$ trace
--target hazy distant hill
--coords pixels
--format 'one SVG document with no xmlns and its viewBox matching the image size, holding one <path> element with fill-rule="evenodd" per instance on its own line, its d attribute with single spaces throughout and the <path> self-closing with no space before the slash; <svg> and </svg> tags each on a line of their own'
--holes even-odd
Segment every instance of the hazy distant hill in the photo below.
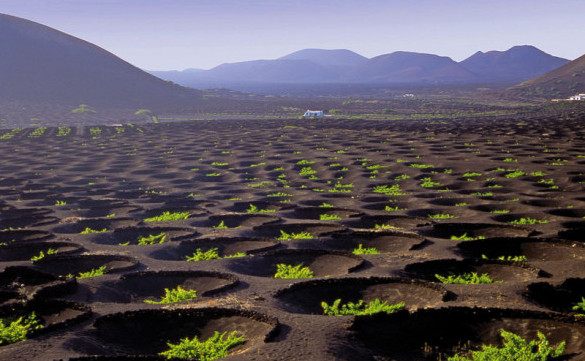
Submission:
<svg viewBox="0 0 585 361">
<path fill-rule="evenodd" d="M 189 82 L 192 78 L 202 74 L 207 70 L 193 68 L 189 68 L 181 71 L 176 70 L 164 71 L 146 71 L 149 73 L 159 78 L 177 83 L 185 86 L 189 86 L 183 83 Z"/>
<path fill-rule="evenodd" d="M 532 46 L 517 46 L 505 51 L 479 52 L 459 63 L 449 58 L 436 55 L 400 51 L 382 55 L 369 59 L 349 50 L 341 49 L 332 50 L 316 49 L 304 49 L 274 60 L 258 60 L 223 64 L 210 70 L 187 70 L 179 72 L 163 72 L 151 71 L 150 73 L 185 86 L 198 87 L 234 87 L 238 89 L 246 89 L 246 83 L 256 87 L 265 84 L 331 84 L 335 83 L 360 84 L 475 84 L 484 83 L 509 85 L 529 79 L 565 64 L 568 60 L 549 55 Z"/>
<path fill-rule="evenodd" d="M 532 46 L 516 46 L 504 51 L 500 51 L 478 52 L 466 59 L 460 62 L 462 66 L 476 75 L 483 81 L 490 82 L 506 82 L 515 83 L 524 81 L 535 77 L 555 69 L 569 62 L 569 60 L 550 55 Z"/>
<path fill-rule="evenodd" d="M 396 52 L 378 56 L 371 59 L 351 72 L 345 75 L 345 79 L 352 82 L 371 83 L 443 83 L 461 83 L 472 82 L 476 79 L 473 74 L 451 59 L 447 57 L 443 57 L 435 55 L 409 52 Z"/>
<path fill-rule="evenodd" d="M 584 55 L 554 70 L 508 89 L 507 94 L 512 96 L 527 97 L 558 98 L 566 98 L 577 93 L 585 93 L 585 55 Z"/>
<path fill-rule="evenodd" d="M 223 64 L 204 73 L 206 78 L 222 81 L 245 82 L 286 83 L 312 83 L 324 82 L 334 80 L 340 76 L 339 70 L 335 67 L 321 65 L 308 60 L 288 60 L 278 59 L 276 60 L 262 60 Z"/>
<path fill-rule="evenodd" d="M 92 44 L 40 24 L 8 15 L 0 14 L 0 99 L 31 103 L 89 104 L 94 106 L 131 107 L 147 107 L 186 104 L 191 104 L 200 97 L 200 92 L 167 83 L 137 68 L 106 51 Z"/>
<path fill-rule="evenodd" d="M 282 60 L 307 60 L 319 65 L 326 66 L 349 67 L 355 67 L 364 64 L 369 59 L 352 51 L 344 49 L 327 50 L 321 49 L 304 49 L 279 58 Z"/>
</svg>

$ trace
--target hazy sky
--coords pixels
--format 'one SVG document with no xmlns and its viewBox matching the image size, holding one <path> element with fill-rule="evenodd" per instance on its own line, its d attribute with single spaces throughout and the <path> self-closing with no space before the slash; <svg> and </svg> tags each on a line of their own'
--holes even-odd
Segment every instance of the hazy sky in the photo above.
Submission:
<svg viewBox="0 0 585 361">
<path fill-rule="evenodd" d="M 585 54 L 585 0 L 333 0 L 0 0 L 0 12 L 21 17 L 38 22 L 91 42 L 144 69 L 159 70 L 194 68 L 211 68 L 221 63 L 260 59 L 273 59 L 304 48 L 349 49 L 368 57 L 375 56 L 400 50 L 430 53 L 451 57 L 458 62 L 478 51 L 505 50 L 515 45 L 533 45 L 551 54 L 571 59 Z"/>
</svg>

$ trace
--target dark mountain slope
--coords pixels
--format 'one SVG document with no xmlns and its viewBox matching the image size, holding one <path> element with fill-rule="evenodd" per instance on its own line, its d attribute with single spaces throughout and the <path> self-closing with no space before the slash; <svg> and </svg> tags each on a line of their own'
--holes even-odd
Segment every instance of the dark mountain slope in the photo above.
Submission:
<svg viewBox="0 0 585 361">
<path fill-rule="evenodd" d="M 201 96 L 198 91 L 177 86 L 157 78 L 135 67 L 112 54 L 92 44 L 40 24 L 8 15 L 0 14 L 0 99 L 29 103 L 47 103 L 76 104 L 85 103 L 96 106 L 107 107 L 136 107 L 171 106 L 191 104 Z"/>
<path fill-rule="evenodd" d="M 510 96 L 521 97 L 559 98 L 566 98 L 577 93 L 585 93 L 585 55 L 584 55 L 554 70 L 510 88 L 505 92 Z"/>
<path fill-rule="evenodd" d="M 482 80 L 488 82 L 505 82 L 516 83 L 525 81 L 553 70 L 569 62 L 569 60 L 550 55 L 532 46 L 516 46 L 504 51 L 500 51 L 478 52 L 460 63 L 463 67 L 477 75 Z"/>
</svg>

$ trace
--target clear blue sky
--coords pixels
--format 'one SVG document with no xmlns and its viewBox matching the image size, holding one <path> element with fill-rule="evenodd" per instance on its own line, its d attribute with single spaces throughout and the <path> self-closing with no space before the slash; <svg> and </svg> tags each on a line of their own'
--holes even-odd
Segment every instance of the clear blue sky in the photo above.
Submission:
<svg viewBox="0 0 585 361">
<path fill-rule="evenodd" d="M 210 68 L 222 63 L 259 59 L 273 59 L 304 48 L 349 49 L 368 57 L 375 56 L 400 50 L 430 53 L 448 56 L 459 62 L 477 51 L 505 50 L 515 45 L 533 45 L 553 55 L 573 59 L 585 53 L 585 0 L 327 0 L 0 0 L 0 12 L 36 21 L 91 42 L 144 69 L 159 70 L 194 68 Z"/>
</svg>

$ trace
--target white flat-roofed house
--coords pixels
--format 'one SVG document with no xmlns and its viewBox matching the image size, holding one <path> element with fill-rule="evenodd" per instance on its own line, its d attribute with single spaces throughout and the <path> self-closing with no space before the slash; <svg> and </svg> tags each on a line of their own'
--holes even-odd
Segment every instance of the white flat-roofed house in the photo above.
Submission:
<svg viewBox="0 0 585 361">
<path fill-rule="evenodd" d="M 578 101 L 585 101 L 585 93 L 581 93 L 570 97 L 569 100 Z"/>
</svg>

